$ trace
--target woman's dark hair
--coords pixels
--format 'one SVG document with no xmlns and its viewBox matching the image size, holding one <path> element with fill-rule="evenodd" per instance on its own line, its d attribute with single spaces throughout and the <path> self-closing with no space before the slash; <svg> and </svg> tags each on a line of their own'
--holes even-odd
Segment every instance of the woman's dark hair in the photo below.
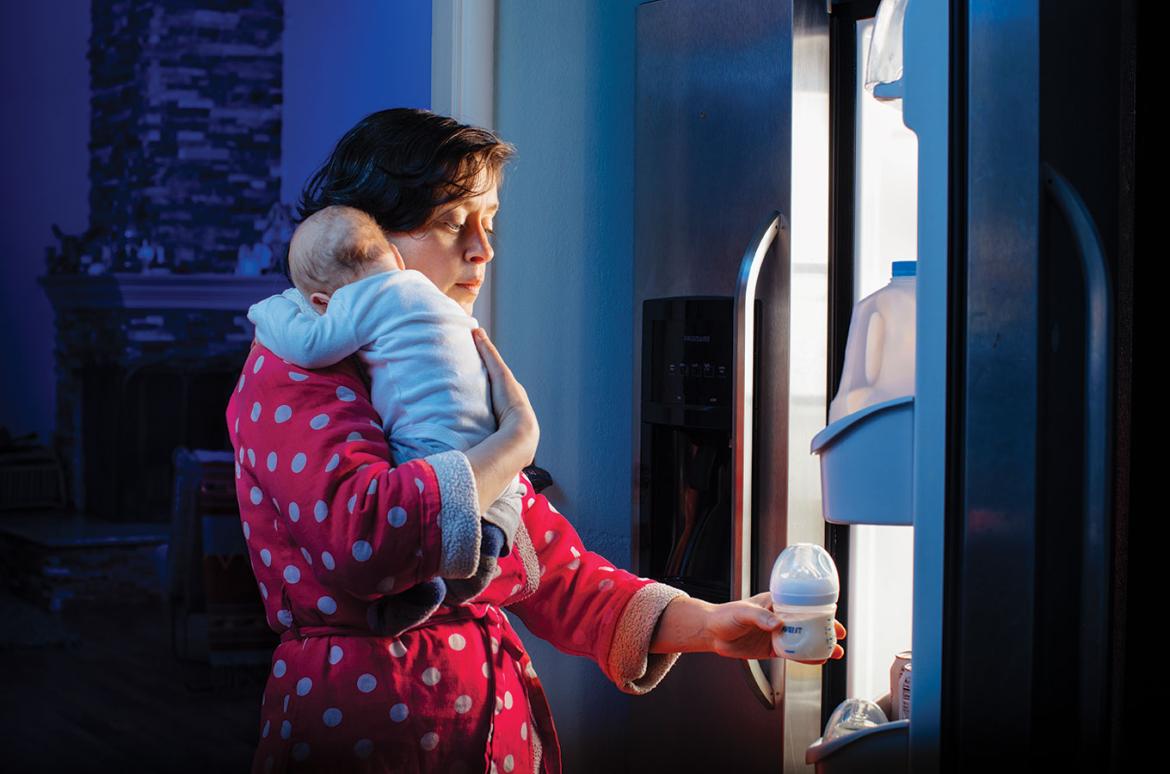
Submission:
<svg viewBox="0 0 1170 774">
<path fill-rule="evenodd" d="M 476 189 L 485 170 L 494 183 L 515 149 L 489 130 L 459 123 L 455 119 L 419 109 L 393 108 L 368 115 L 342 137 L 328 158 L 306 183 L 297 206 L 301 220 L 330 205 L 345 205 L 365 211 L 387 232 L 409 232 L 426 225 L 438 207 L 482 192 Z"/>
</svg>

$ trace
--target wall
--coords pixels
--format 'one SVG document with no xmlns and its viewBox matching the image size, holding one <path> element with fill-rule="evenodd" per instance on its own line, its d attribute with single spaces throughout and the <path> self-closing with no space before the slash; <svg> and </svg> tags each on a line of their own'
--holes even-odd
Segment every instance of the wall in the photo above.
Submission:
<svg viewBox="0 0 1170 774">
<path fill-rule="evenodd" d="M 349 0 L 343 3 L 321 3 L 314 0 L 285 0 L 283 153 L 281 200 L 294 205 L 305 181 L 322 162 L 342 135 L 366 114 L 389 107 L 430 107 L 431 0 Z"/>
<path fill-rule="evenodd" d="M 587 547 L 607 556 L 619 566 L 630 567 L 632 345 L 634 68 L 634 0 L 587 3 L 531 3 L 524 0 L 501 0 L 498 7 L 496 128 L 519 149 L 501 192 L 494 294 L 495 338 L 506 360 L 527 389 L 541 423 L 542 443 L 536 459 L 558 482 L 548 495 L 579 531 Z M 548 694 L 562 742 L 566 772 L 623 770 L 621 745 L 627 698 L 606 680 L 593 662 L 564 655 L 522 630 Z"/>
<path fill-rule="evenodd" d="M 90 27 L 89 3 L 83 0 L 46 0 L 34 3 L 0 3 L 0 103 L 6 116 L 0 124 L 0 165 L 5 179 L 0 195 L 0 328 L 4 333 L 5 378 L 0 381 L 0 424 L 14 434 L 34 432 L 47 444 L 53 429 L 54 376 L 53 371 L 53 314 L 47 298 L 35 279 L 45 273 L 45 247 L 57 243 L 49 229 L 54 222 L 73 235 L 86 229 L 88 222 L 89 73 L 86 57 Z"/>
</svg>

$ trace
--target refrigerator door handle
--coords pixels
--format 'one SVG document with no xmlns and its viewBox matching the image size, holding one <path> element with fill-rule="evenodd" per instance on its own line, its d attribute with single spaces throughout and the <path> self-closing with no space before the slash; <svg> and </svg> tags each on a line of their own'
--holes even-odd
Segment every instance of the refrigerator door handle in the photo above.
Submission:
<svg viewBox="0 0 1170 774">
<path fill-rule="evenodd" d="M 1112 382 L 1113 367 L 1112 292 L 1108 266 L 1100 237 L 1089 209 L 1074 187 L 1049 164 L 1043 163 L 1042 172 L 1047 192 L 1071 226 L 1080 260 L 1085 286 L 1085 384 L 1084 515 L 1082 557 L 1082 614 L 1081 641 L 1082 669 L 1080 680 L 1082 731 L 1091 739 L 1101 725 L 1100 708 L 1106 705 L 1108 690 L 1103 679 L 1108 673 L 1109 620 L 1112 535 L 1111 530 L 1112 413 L 1113 409 Z"/>
<path fill-rule="evenodd" d="M 767 218 L 747 248 L 740 266 L 735 299 L 734 454 L 732 566 L 731 600 L 745 599 L 752 595 L 752 482 L 754 430 L 753 426 L 755 366 L 754 362 L 756 330 L 755 310 L 756 288 L 763 262 L 774 240 L 783 231 L 782 247 L 787 248 L 787 222 L 780 213 L 774 211 Z M 781 694 L 773 684 L 757 659 L 743 660 L 753 692 L 766 708 L 774 709 Z M 782 678 L 777 684 L 783 686 Z"/>
</svg>

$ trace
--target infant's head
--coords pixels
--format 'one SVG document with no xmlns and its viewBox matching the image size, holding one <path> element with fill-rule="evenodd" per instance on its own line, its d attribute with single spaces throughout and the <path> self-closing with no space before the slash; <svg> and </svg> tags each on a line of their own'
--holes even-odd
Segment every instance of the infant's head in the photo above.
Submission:
<svg viewBox="0 0 1170 774">
<path fill-rule="evenodd" d="M 329 206 L 310 215 L 295 230 L 289 248 L 289 270 L 294 285 L 316 308 L 323 311 L 330 297 L 338 288 L 374 273 L 404 268 L 399 254 L 390 244 L 374 219 L 363 211 L 348 206 Z"/>
</svg>

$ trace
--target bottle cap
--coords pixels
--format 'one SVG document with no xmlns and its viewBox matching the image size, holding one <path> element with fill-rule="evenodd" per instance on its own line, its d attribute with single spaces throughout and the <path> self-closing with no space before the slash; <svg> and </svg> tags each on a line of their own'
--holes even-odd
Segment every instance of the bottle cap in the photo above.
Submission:
<svg viewBox="0 0 1170 774">
<path fill-rule="evenodd" d="M 812 543 L 798 543 L 787 547 L 776 560 L 770 578 L 770 591 L 774 604 L 797 606 L 820 606 L 837 604 L 840 587 L 838 572 L 831 556 L 823 547 Z"/>
<path fill-rule="evenodd" d="M 912 277 L 916 276 L 916 261 L 907 260 L 895 261 L 891 264 L 892 268 L 891 273 L 893 278 L 900 277 Z"/>
</svg>

